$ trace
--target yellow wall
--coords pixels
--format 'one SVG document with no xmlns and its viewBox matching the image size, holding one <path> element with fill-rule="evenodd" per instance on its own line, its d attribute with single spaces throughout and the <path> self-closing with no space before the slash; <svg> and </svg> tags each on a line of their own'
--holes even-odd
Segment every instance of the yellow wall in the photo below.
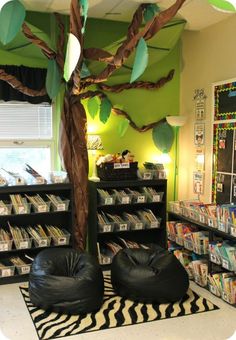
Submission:
<svg viewBox="0 0 236 340">
<path fill-rule="evenodd" d="M 197 198 L 193 193 L 193 179 L 195 146 L 194 143 L 194 125 L 195 119 L 193 95 L 195 89 L 204 89 L 207 96 L 206 103 L 205 134 L 205 178 L 204 195 L 200 198 L 205 202 L 210 202 L 211 198 L 211 191 L 212 187 L 211 182 L 212 156 L 212 128 L 213 106 L 213 83 L 219 82 L 225 80 L 236 78 L 236 64 L 235 60 L 236 52 L 236 43 L 235 39 L 236 33 L 236 20 L 235 15 L 217 24 L 198 32 L 185 31 L 182 37 L 182 62 L 181 85 L 180 113 L 186 115 L 188 119 L 184 127 L 180 128 L 180 138 L 179 175 L 179 199 L 184 199 Z"/>
</svg>

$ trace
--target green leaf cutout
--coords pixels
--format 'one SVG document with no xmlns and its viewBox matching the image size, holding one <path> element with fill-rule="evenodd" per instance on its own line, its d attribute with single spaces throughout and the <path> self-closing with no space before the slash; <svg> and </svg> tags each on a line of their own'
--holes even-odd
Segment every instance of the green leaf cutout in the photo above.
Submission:
<svg viewBox="0 0 236 340">
<path fill-rule="evenodd" d="M 136 51 L 133 68 L 132 71 L 130 83 L 134 82 L 138 77 L 142 75 L 146 68 L 148 63 L 148 49 L 145 40 L 142 38 L 141 37 L 137 46 Z"/>
<path fill-rule="evenodd" d="M 160 10 L 159 6 L 156 4 L 149 4 L 146 8 L 144 12 L 144 21 L 147 22 L 151 20 Z"/>
<path fill-rule="evenodd" d="M 79 40 L 71 33 L 69 33 L 69 35 L 67 45 L 66 55 L 64 67 L 64 79 L 68 82 L 72 74 L 75 69 L 80 57 L 81 53 L 81 46 Z"/>
<path fill-rule="evenodd" d="M 59 92 L 61 83 L 61 76 L 57 63 L 54 59 L 48 61 L 48 66 L 46 80 L 46 89 L 48 94 L 51 99 L 55 98 Z"/>
<path fill-rule="evenodd" d="M 5 45 L 12 41 L 20 30 L 25 18 L 25 9 L 21 2 L 17 0 L 7 2 L 1 9 L 0 14 L 0 38 L 1 42 Z"/>
<path fill-rule="evenodd" d="M 99 112 L 100 121 L 104 123 L 105 124 L 110 116 L 111 111 L 112 107 L 112 105 L 108 98 L 103 98 L 105 99 L 102 99 L 100 107 L 100 114 Z"/>
<path fill-rule="evenodd" d="M 120 137 L 123 137 L 125 134 L 129 126 L 129 120 L 125 118 L 126 119 L 122 119 L 119 124 L 118 127 L 118 133 Z"/>
<path fill-rule="evenodd" d="M 87 66 L 85 62 L 84 63 L 83 61 L 82 66 L 80 73 L 80 76 L 82 79 L 91 75 L 91 73 Z"/>
<path fill-rule="evenodd" d="M 165 153 L 169 152 L 171 148 L 174 141 L 174 133 L 173 128 L 166 122 L 162 122 L 164 123 L 158 124 L 153 128 L 152 133 L 152 137 L 155 145 L 161 152 Z"/>
<path fill-rule="evenodd" d="M 100 107 L 98 99 L 96 96 L 91 98 L 88 101 L 87 106 L 89 114 L 90 115 L 93 120 L 97 114 L 99 110 L 99 105 Z"/>
<path fill-rule="evenodd" d="M 82 15 L 84 18 L 83 26 L 81 31 L 82 31 L 83 34 L 85 32 L 85 28 L 87 19 L 89 4 L 88 6 L 88 0 L 80 0 L 80 4 L 82 8 Z"/>
<path fill-rule="evenodd" d="M 229 1 L 221 0 L 208 0 L 210 4 L 214 6 L 219 9 L 224 10 L 222 11 L 236 12 L 236 6 L 235 6 L 231 3 Z"/>
</svg>

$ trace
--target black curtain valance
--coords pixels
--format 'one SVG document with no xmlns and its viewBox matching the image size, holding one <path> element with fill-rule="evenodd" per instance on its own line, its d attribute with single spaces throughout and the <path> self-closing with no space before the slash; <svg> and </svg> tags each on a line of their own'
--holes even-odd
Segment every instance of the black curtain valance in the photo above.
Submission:
<svg viewBox="0 0 236 340">
<path fill-rule="evenodd" d="M 40 90 L 45 87 L 46 78 L 46 74 L 47 70 L 39 68 L 34 68 L 22 66 L 4 65 L 0 65 L 0 69 L 3 69 L 7 73 L 14 76 L 26 86 L 34 90 Z M 41 96 L 33 97 L 23 94 L 11 86 L 6 82 L 0 79 L 0 100 L 9 101 L 26 101 L 33 104 L 38 104 L 44 102 L 51 102 L 49 97 L 47 95 Z"/>
</svg>

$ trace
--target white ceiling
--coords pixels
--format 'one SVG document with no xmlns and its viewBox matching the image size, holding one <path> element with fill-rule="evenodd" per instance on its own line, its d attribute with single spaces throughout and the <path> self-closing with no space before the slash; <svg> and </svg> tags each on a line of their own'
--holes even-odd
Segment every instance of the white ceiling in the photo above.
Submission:
<svg viewBox="0 0 236 340">
<path fill-rule="evenodd" d="M 140 3 L 158 3 L 162 9 L 167 8 L 175 2 L 175 0 L 157 0 L 159 1 L 151 0 L 88 0 L 89 4 L 89 17 L 104 19 L 123 21 L 130 22 L 132 15 Z M 216 10 L 209 4 L 207 0 L 186 0 L 182 7 L 178 12 L 178 16 L 185 19 L 187 22 L 186 29 L 195 30 L 201 30 L 220 21 L 225 19 L 232 14 L 224 13 Z M 22 2 L 28 10 L 43 12 L 57 12 L 67 14 L 69 14 L 70 0 L 22 0 Z"/>
</svg>

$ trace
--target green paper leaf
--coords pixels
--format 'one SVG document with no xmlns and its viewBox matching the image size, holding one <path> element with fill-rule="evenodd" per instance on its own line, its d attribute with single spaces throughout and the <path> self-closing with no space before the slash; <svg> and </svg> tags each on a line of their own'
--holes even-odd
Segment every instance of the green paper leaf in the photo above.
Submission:
<svg viewBox="0 0 236 340">
<path fill-rule="evenodd" d="M 55 98 L 58 93 L 59 93 L 61 82 L 61 76 L 57 63 L 54 59 L 48 61 L 48 66 L 46 80 L 46 86 L 47 92 L 49 96 L 51 99 Z"/>
<path fill-rule="evenodd" d="M 82 8 L 82 15 L 84 18 L 83 26 L 81 31 L 82 31 L 83 34 L 85 32 L 85 28 L 87 19 L 89 4 L 88 6 L 88 0 L 80 0 L 80 4 Z"/>
<path fill-rule="evenodd" d="M 134 82 L 138 77 L 142 75 L 146 68 L 148 63 L 148 49 L 145 40 L 142 38 L 141 38 L 136 48 L 136 52 L 134 62 L 130 83 Z"/>
<path fill-rule="evenodd" d="M 152 137 L 155 145 L 160 151 L 164 153 L 169 152 L 171 148 L 174 141 L 174 132 L 172 127 L 166 122 L 160 124 L 158 124 L 153 128 L 152 133 Z"/>
<path fill-rule="evenodd" d="M 156 4 L 149 4 L 146 8 L 144 12 L 144 17 L 143 15 L 145 23 L 149 21 L 159 12 L 160 12 L 160 9 L 158 5 Z"/>
<path fill-rule="evenodd" d="M 75 69 L 80 57 L 81 53 L 81 46 L 79 40 L 71 33 L 69 33 L 69 35 L 67 45 L 66 55 L 64 67 L 64 79 L 68 82 L 72 74 Z"/>
<path fill-rule="evenodd" d="M 236 8 L 233 4 L 228 1 L 222 0 L 208 0 L 210 4 L 221 10 L 226 11 L 232 12 L 236 12 Z"/>
<path fill-rule="evenodd" d="M 105 124 L 110 116 L 112 107 L 112 105 L 108 98 L 103 98 L 105 99 L 102 99 L 100 107 L 100 114 L 99 112 L 100 121 L 104 123 Z"/>
<path fill-rule="evenodd" d="M 82 65 L 81 72 L 80 70 L 80 75 L 81 79 L 82 79 L 91 75 L 91 73 L 87 66 L 85 62 L 83 62 Z"/>
<path fill-rule="evenodd" d="M 129 126 L 129 120 L 125 118 L 126 119 L 122 119 L 119 124 L 118 127 L 118 133 L 120 137 L 123 137 L 125 134 Z"/>
<path fill-rule="evenodd" d="M 92 119 L 94 119 L 98 112 L 100 104 L 99 106 L 99 102 L 98 99 L 96 96 L 91 98 L 88 101 L 87 106 L 89 114 L 90 115 Z"/>
<path fill-rule="evenodd" d="M 25 18 L 25 9 L 21 2 L 17 0 L 7 2 L 1 9 L 0 14 L 0 38 L 1 42 L 5 45 L 12 41 L 20 30 Z"/>
</svg>

